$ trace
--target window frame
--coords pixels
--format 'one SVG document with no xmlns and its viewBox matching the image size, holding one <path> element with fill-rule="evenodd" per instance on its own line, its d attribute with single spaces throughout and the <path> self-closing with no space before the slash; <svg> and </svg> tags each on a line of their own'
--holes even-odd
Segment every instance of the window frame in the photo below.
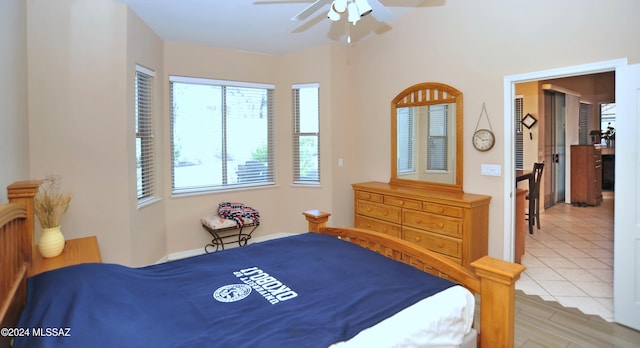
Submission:
<svg viewBox="0 0 640 348">
<path fill-rule="evenodd" d="M 157 199 L 156 194 L 156 182 L 154 126 L 154 109 L 153 100 L 155 77 L 155 72 L 143 66 L 135 64 L 135 75 L 134 90 L 135 140 L 136 152 L 135 150 L 136 173 L 136 189 L 138 206 L 147 204 Z M 140 165 L 140 171 L 137 170 Z"/>
<path fill-rule="evenodd" d="M 170 75 L 169 79 L 170 121 L 171 180 L 171 188 L 173 196 L 217 192 L 239 189 L 248 189 L 275 185 L 275 128 L 274 124 L 275 118 L 275 85 L 271 84 L 189 77 Z M 260 178 L 252 180 L 253 168 L 248 171 L 249 181 L 241 182 L 229 182 L 229 171 L 233 169 L 227 164 L 228 158 L 223 156 L 220 174 L 222 178 L 220 183 L 176 187 L 176 150 L 175 118 L 174 83 L 193 85 L 201 85 L 221 88 L 221 129 L 222 135 L 220 140 L 222 148 L 221 153 L 229 155 L 228 148 L 229 143 L 227 130 L 229 117 L 237 116 L 229 113 L 227 103 L 227 96 L 230 90 L 241 88 L 263 89 L 266 94 L 267 100 L 265 105 L 267 117 L 266 128 L 267 135 L 266 154 L 267 158 L 266 173 L 260 172 Z M 246 160 L 241 167 L 246 168 L 253 164 Z M 238 165 L 236 173 L 240 172 L 240 165 Z"/>
<path fill-rule="evenodd" d="M 292 103 L 293 125 L 293 156 L 292 160 L 293 166 L 293 183 L 305 185 L 321 185 L 320 134 L 320 83 L 306 83 L 304 84 L 296 84 L 292 85 Z M 315 112 L 315 128 L 303 132 L 301 129 L 301 106 L 300 89 L 316 89 L 317 95 L 317 105 L 311 105 L 307 107 L 311 109 L 311 112 Z M 301 158 L 302 146 L 301 138 L 315 138 L 316 143 L 315 154 L 316 152 L 317 172 L 315 177 L 303 175 L 304 171 L 302 167 L 304 162 Z"/>
</svg>

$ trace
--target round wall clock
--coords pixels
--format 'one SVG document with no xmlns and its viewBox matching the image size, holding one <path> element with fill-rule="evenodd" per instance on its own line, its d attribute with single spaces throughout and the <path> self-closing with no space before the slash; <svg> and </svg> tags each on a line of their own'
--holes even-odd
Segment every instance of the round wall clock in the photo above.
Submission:
<svg viewBox="0 0 640 348">
<path fill-rule="evenodd" d="M 485 129 L 479 129 L 474 133 L 473 138 L 473 144 L 475 148 L 479 151 L 488 151 L 494 146 L 495 142 L 495 137 L 492 131 Z"/>
</svg>

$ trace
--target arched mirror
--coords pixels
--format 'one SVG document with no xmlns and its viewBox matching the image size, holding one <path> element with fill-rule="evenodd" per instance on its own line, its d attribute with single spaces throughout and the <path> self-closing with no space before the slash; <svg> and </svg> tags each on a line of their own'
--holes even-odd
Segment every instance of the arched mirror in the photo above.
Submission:
<svg viewBox="0 0 640 348">
<path fill-rule="evenodd" d="M 463 110 L 462 93 L 453 87 L 444 84 L 428 82 L 415 85 L 404 90 L 391 101 L 391 183 L 401 185 L 458 192 L 462 192 L 463 162 L 462 140 L 463 126 Z"/>
</svg>

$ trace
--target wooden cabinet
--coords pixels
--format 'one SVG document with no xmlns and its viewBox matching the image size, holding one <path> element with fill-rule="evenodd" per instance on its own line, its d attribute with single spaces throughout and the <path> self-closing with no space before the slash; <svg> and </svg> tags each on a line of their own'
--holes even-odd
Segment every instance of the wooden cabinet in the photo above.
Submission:
<svg viewBox="0 0 640 348">
<path fill-rule="evenodd" d="M 29 275 L 32 276 L 43 272 L 77 264 L 86 263 L 101 263 L 102 261 L 96 236 L 91 236 L 82 238 L 66 240 L 63 252 L 58 256 L 51 258 L 44 258 L 34 246 L 31 269 L 29 271 Z"/>
<path fill-rule="evenodd" d="M 573 204 L 590 205 L 594 206 L 600 204 L 602 200 L 602 163 L 601 148 L 596 145 L 571 145 L 571 201 Z"/>
<path fill-rule="evenodd" d="M 372 230 L 396 236 L 441 254 L 466 267 L 473 261 L 488 254 L 488 215 L 490 196 L 429 190 L 379 182 L 353 183 L 354 195 L 355 227 Z"/>
</svg>

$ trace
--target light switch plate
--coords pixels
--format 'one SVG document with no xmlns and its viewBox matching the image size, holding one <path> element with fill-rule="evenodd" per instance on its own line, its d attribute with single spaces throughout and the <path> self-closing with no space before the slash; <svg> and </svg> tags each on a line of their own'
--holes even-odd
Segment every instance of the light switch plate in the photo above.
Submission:
<svg viewBox="0 0 640 348">
<path fill-rule="evenodd" d="M 495 164 L 481 164 L 481 175 L 488 176 L 501 176 L 501 165 Z"/>
</svg>

